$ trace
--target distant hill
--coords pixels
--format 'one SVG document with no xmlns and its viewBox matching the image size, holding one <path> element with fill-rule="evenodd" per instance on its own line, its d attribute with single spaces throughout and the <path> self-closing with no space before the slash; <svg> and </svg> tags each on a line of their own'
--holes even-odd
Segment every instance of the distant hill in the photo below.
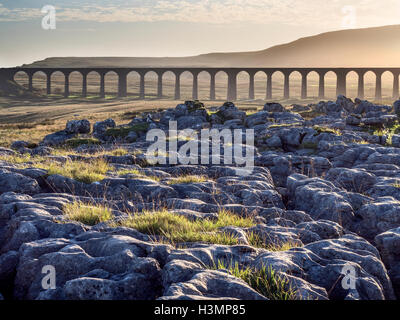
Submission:
<svg viewBox="0 0 400 320">
<path fill-rule="evenodd" d="M 196 66 L 201 67 L 205 66 L 234 67 L 365 67 L 369 66 L 380 67 L 390 66 L 395 67 L 400 67 L 400 25 L 382 27 L 346 30 L 325 33 L 314 36 L 302 38 L 292 42 L 272 47 L 266 50 L 251 52 L 221 53 L 212 53 L 189 57 L 173 58 L 167 57 L 163 58 L 123 57 L 67 57 L 49 58 L 25 66 L 36 67 L 146 67 L 175 67 Z"/>
</svg>

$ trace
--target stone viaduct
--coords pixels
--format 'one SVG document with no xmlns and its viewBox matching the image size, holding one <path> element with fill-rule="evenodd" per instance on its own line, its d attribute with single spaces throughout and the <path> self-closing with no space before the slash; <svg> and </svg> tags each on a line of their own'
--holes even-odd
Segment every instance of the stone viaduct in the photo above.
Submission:
<svg viewBox="0 0 400 320">
<path fill-rule="evenodd" d="M 284 99 L 290 98 L 290 75 L 294 72 L 299 72 L 302 78 L 301 89 L 301 95 L 302 99 L 307 98 L 307 75 L 311 72 L 316 72 L 319 76 L 319 98 L 325 98 L 325 75 L 329 72 L 334 72 L 337 78 L 336 89 L 337 95 L 342 94 L 346 94 L 346 82 L 347 74 L 353 71 L 357 73 L 358 77 L 358 97 L 364 99 L 364 75 L 371 70 L 376 76 L 376 90 L 375 95 L 377 100 L 382 98 L 382 74 L 387 71 L 392 73 L 394 77 L 393 86 L 393 98 L 399 98 L 399 80 L 400 68 L 189 68 L 191 67 L 183 68 L 35 68 L 17 67 L 15 68 L 6 68 L 0 69 L 0 75 L 9 79 L 14 79 L 15 74 L 19 72 L 25 72 L 29 79 L 29 89 L 33 90 L 33 77 L 35 73 L 41 72 L 47 75 L 47 94 L 51 94 L 51 75 L 55 72 L 62 72 L 65 77 L 65 83 L 64 96 L 69 97 L 69 77 L 72 72 L 79 72 L 82 76 L 83 80 L 82 85 L 82 96 L 87 97 L 87 75 L 92 72 L 97 72 L 100 76 L 100 96 L 105 98 L 105 75 L 109 72 L 114 71 L 118 76 L 118 96 L 123 97 L 127 97 L 127 77 L 130 72 L 137 72 L 140 76 L 140 98 L 144 100 L 145 94 L 145 75 L 152 71 L 156 73 L 158 77 L 157 97 L 161 98 L 163 94 L 163 73 L 170 71 L 175 75 L 175 99 L 180 101 L 180 82 L 181 74 L 187 71 L 193 75 L 193 87 L 192 99 L 198 99 L 198 76 L 202 71 L 207 72 L 210 76 L 210 92 L 209 96 L 210 100 L 215 100 L 215 96 L 216 86 L 215 77 L 218 72 L 225 72 L 228 77 L 228 88 L 227 100 L 234 101 L 237 99 L 237 75 L 241 72 L 247 72 L 249 76 L 249 99 L 254 99 L 255 92 L 254 79 L 256 73 L 263 72 L 267 75 L 266 98 L 267 100 L 272 98 L 272 75 L 276 72 L 281 72 L 284 76 Z"/>
</svg>

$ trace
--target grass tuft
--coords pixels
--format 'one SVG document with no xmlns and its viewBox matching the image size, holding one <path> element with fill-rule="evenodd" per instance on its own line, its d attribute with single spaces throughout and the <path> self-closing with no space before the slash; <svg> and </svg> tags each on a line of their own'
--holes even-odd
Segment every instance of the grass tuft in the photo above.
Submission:
<svg viewBox="0 0 400 320">
<path fill-rule="evenodd" d="M 201 242 L 228 245 L 233 245 L 238 244 L 238 240 L 234 236 L 224 233 L 218 231 L 218 229 L 228 226 L 245 227 L 250 227 L 256 225 L 252 218 L 243 218 L 226 211 L 221 211 L 218 216 L 218 219 L 213 220 L 209 219 L 201 219 L 193 221 L 183 216 L 164 210 L 159 211 L 146 211 L 140 214 L 130 215 L 130 217 L 119 222 L 114 226 L 121 226 L 133 228 L 143 233 L 155 236 L 163 236 L 167 239 L 169 243 L 173 244 L 185 242 Z"/>
<path fill-rule="evenodd" d="M 101 222 L 105 222 L 111 219 L 112 215 L 110 209 L 102 205 L 88 205 L 83 203 L 79 201 L 77 201 L 66 204 L 63 209 L 65 215 L 71 220 L 78 221 L 84 224 L 92 226 L 97 224 Z"/>
<path fill-rule="evenodd" d="M 182 175 L 184 176 L 175 177 L 167 181 L 167 184 L 172 185 L 179 184 L 198 183 L 206 182 L 207 181 L 207 177 L 203 176 L 191 175 Z"/>
<path fill-rule="evenodd" d="M 249 286 L 262 295 L 271 300 L 296 300 L 296 294 L 295 290 L 291 288 L 288 282 L 285 278 L 280 276 L 270 267 L 263 266 L 259 269 L 245 268 L 240 268 L 237 263 L 226 266 L 222 261 L 218 261 L 218 265 L 213 267 L 213 269 L 220 270 L 226 270 L 232 275 L 246 282 Z"/>
<path fill-rule="evenodd" d="M 73 161 L 69 160 L 64 163 L 50 162 L 42 163 L 37 166 L 48 171 L 48 175 L 54 175 L 56 174 L 71 178 L 76 180 L 82 182 L 89 184 L 94 182 L 103 180 L 107 172 L 111 170 L 111 168 L 107 162 L 102 159 L 97 159 L 90 161 L 86 162 L 82 161 Z"/>
<path fill-rule="evenodd" d="M 248 244 L 254 247 L 263 248 L 269 251 L 277 252 L 278 251 L 285 251 L 289 250 L 293 248 L 299 247 L 299 245 L 295 243 L 289 242 L 270 244 L 266 245 L 264 239 L 257 234 L 253 232 L 248 232 L 247 235 Z"/>
</svg>

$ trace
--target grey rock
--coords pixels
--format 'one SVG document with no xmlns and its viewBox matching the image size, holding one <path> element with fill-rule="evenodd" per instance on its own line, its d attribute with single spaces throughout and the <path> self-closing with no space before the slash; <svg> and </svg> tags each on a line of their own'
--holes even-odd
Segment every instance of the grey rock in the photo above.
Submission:
<svg viewBox="0 0 400 320">
<path fill-rule="evenodd" d="M 36 180 L 18 173 L 11 172 L 0 168 L 0 194 L 7 192 L 15 192 L 19 193 L 32 194 L 39 193 L 41 189 L 37 181 Z"/>
<path fill-rule="evenodd" d="M 65 131 L 70 134 L 83 134 L 90 133 L 90 127 L 91 129 L 90 123 L 88 120 L 84 119 L 82 120 L 71 120 L 67 122 Z"/>
<path fill-rule="evenodd" d="M 282 141 L 280 137 L 276 135 L 273 135 L 273 136 L 267 139 L 266 140 L 266 145 L 269 147 L 274 148 L 278 148 L 282 147 Z"/>
<path fill-rule="evenodd" d="M 239 119 L 244 120 L 246 117 L 246 113 L 242 111 L 239 111 L 239 110 L 234 104 L 230 102 L 226 102 L 223 106 L 220 107 L 217 113 L 217 115 L 221 117 L 224 121 L 228 120 Z"/>
<path fill-rule="evenodd" d="M 393 106 L 395 114 L 400 115 L 400 100 L 398 100 L 394 102 Z"/>
<path fill-rule="evenodd" d="M 114 120 L 110 118 L 104 121 L 100 121 L 95 123 L 93 126 L 93 136 L 99 139 L 105 139 L 105 134 L 107 130 L 107 129 L 116 127 L 116 124 Z"/>
<path fill-rule="evenodd" d="M 207 121 L 205 117 L 199 116 L 183 116 L 176 119 L 176 120 L 178 124 L 178 130 L 187 129 L 187 128 L 192 129 L 199 129 L 203 128 L 203 123 L 205 123 Z"/>
<path fill-rule="evenodd" d="M 334 182 L 338 186 L 352 192 L 363 193 L 372 187 L 377 181 L 376 176 L 368 172 L 364 169 L 357 169 L 337 168 L 333 168 L 328 171 L 326 176 L 326 180 Z"/>
<path fill-rule="evenodd" d="M 63 130 L 64 131 L 59 131 L 48 135 L 44 137 L 44 138 L 40 144 L 43 146 L 58 146 L 63 144 L 68 140 L 75 137 L 77 135 L 75 134 L 67 133 L 67 132 Z"/>
<path fill-rule="evenodd" d="M 287 185 L 293 208 L 310 214 L 313 219 L 321 219 L 330 220 L 339 223 L 344 226 L 349 226 L 354 218 L 354 214 L 352 206 L 347 195 L 341 192 L 341 190 L 330 183 L 319 178 L 310 178 L 297 174 L 295 174 L 288 177 Z"/>
<path fill-rule="evenodd" d="M 346 118 L 346 124 L 349 125 L 356 126 L 360 125 L 361 121 L 361 118 L 354 115 L 351 115 Z"/>
<path fill-rule="evenodd" d="M 398 148 L 400 148 L 400 135 L 396 134 L 395 133 L 392 137 L 392 146 Z"/>
<path fill-rule="evenodd" d="M 281 104 L 277 103 L 266 103 L 264 106 L 263 110 L 269 112 L 284 112 L 286 111 L 284 107 Z"/>
<path fill-rule="evenodd" d="M 29 148 L 31 145 L 32 147 L 32 143 L 26 141 L 22 141 L 20 140 L 18 141 L 14 141 L 11 146 L 12 149 L 18 150 L 24 148 Z"/>
<path fill-rule="evenodd" d="M 190 281 L 172 284 L 160 299 L 163 300 L 194 300 L 215 299 L 219 299 L 223 300 L 227 299 L 256 300 L 265 300 L 267 299 L 251 288 L 243 281 L 228 274 L 220 271 L 204 271 L 196 274 Z"/>
<path fill-rule="evenodd" d="M 136 141 L 139 137 L 139 135 L 134 131 L 130 131 L 126 138 L 125 139 L 126 142 L 131 143 Z"/>
<path fill-rule="evenodd" d="M 303 248 L 297 248 L 282 252 L 270 252 L 259 255 L 253 263 L 254 267 L 269 266 L 282 274 L 288 274 L 295 277 L 303 279 L 310 283 L 326 289 L 329 294 L 329 299 L 336 300 L 343 300 L 348 294 L 348 290 L 343 289 L 338 281 L 341 277 L 344 266 L 350 266 L 354 268 L 356 276 L 355 282 L 357 291 L 362 299 L 371 299 L 376 300 L 391 299 L 395 298 L 391 283 L 384 266 L 379 257 L 379 253 L 373 246 L 363 239 L 359 237 L 351 235 L 346 235 L 338 239 L 318 241 L 307 245 Z"/>
<path fill-rule="evenodd" d="M 368 203 L 363 205 L 357 212 L 357 222 L 352 225 L 352 230 L 361 236 L 371 241 L 379 234 L 395 228 L 400 227 L 400 203 L 392 197 L 383 197 L 378 199 L 373 203 Z"/>
<path fill-rule="evenodd" d="M 19 260 L 19 255 L 17 251 L 8 251 L 8 252 L 1 255 L 0 256 L 0 283 L 4 281 L 9 281 L 12 279 L 13 275 L 16 271 L 16 268 L 18 264 Z"/>
<path fill-rule="evenodd" d="M 400 228 L 396 228 L 380 234 L 375 237 L 375 242 L 380 253 L 383 261 L 387 269 L 395 291 L 398 298 L 400 295 Z"/>
<path fill-rule="evenodd" d="M 346 111 L 350 113 L 354 112 L 355 108 L 355 104 L 351 99 L 346 97 L 342 95 L 339 95 L 337 98 L 336 104 Z"/>
</svg>

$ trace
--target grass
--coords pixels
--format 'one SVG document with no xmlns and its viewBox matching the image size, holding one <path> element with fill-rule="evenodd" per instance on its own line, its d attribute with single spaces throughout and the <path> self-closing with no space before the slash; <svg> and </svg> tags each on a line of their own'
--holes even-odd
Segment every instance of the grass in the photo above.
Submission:
<svg viewBox="0 0 400 320">
<path fill-rule="evenodd" d="M 18 164 L 35 163 L 45 160 L 41 157 L 33 157 L 29 154 L 16 154 L 14 155 L 4 155 L 0 156 L 0 160 L 10 163 L 18 165 Z"/>
<path fill-rule="evenodd" d="M 182 176 L 176 177 L 171 179 L 167 181 L 167 184 L 172 185 L 179 184 L 198 183 L 206 182 L 207 181 L 207 177 L 203 176 L 191 175 L 184 175 Z"/>
<path fill-rule="evenodd" d="M 156 181 L 159 181 L 160 179 L 159 177 L 155 176 L 149 176 L 142 173 L 137 169 L 123 169 L 118 171 L 117 170 L 117 175 L 122 176 L 129 175 L 133 175 L 142 177 Z"/>
<path fill-rule="evenodd" d="M 253 269 L 248 267 L 244 268 L 239 267 L 238 263 L 227 265 L 220 261 L 218 261 L 218 265 L 212 267 L 212 269 L 219 270 L 226 270 L 232 275 L 246 282 L 249 286 L 262 295 L 271 300 L 296 300 L 296 293 L 294 289 L 290 287 L 289 283 L 285 278 L 280 276 L 270 267 L 263 266 L 259 269 Z"/>
<path fill-rule="evenodd" d="M 108 129 L 105 134 L 112 137 L 117 138 L 124 138 L 128 136 L 131 131 L 136 132 L 136 133 L 140 132 L 144 132 L 148 130 L 149 124 L 147 123 L 139 123 L 132 126 L 128 126 L 113 128 Z"/>
<path fill-rule="evenodd" d="M 384 128 L 371 128 L 370 133 L 374 135 L 381 136 L 387 135 L 387 140 L 386 144 L 387 146 L 391 146 L 392 144 L 392 138 L 394 134 L 399 134 L 400 132 L 400 124 L 394 124 L 394 125 Z"/>
<path fill-rule="evenodd" d="M 363 145 L 366 145 L 371 144 L 367 141 L 363 140 L 360 141 L 354 140 L 353 139 L 351 143 Z"/>
<path fill-rule="evenodd" d="M 83 203 L 79 201 L 75 201 L 67 204 L 63 206 L 64 215 L 71 220 L 78 221 L 84 224 L 92 226 L 97 224 L 101 222 L 105 222 L 111 219 L 112 215 L 110 209 L 105 206 L 101 205 L 88 205 Z"/>
<path fill-rule="evenodd" d="M 183 216 L 175 214 L 166 210 L 158 211 L 146 211 L 141 214 L 130 215 L 130 217 L 120 222 L 114 226 L 121 226 L 133 228 L 143 233 L 156 236 L 164 236 L 169 243 L 173 244 L 185 242 L 201 242 L 228 245 L 233 245 L 238 244 L 238 240 L 231 235 L 222 232 L 218 232 L 218 229 L 228 226 L 245 227 L 250 227 L 256 225 L 252 218 L 247 218 L 239 217 L 227 211 L 220 211 L 217 219 L 213 220 L 209 219 L 203 219 L 192 221 Z"/>
<path fill-rule="evenodd" d="M 41 141 L 45 135 L 52 133 L 60 129 L 60 125 L 56 124 L 54 120 L 46 120 L 48 119 L 38 122 L 26 123 L 4 124 L 0 124 L 0 147 L 10 147 L 13 141 L 21 140 L 28 141 L 32 143 L 37 143 Z"/>
<path fill-rule="evenodd" d="M 324 127 L 319 126 L 315 126 L 312 128 L 318 132 L 316 135 L 318 135 L 322 133 L 329 133 L 334 134 L 338 136 L 342 135 L 340 130 Z"/>
<path fill-rule="evenodd" d="M 71 178 L 84 183 L 90 184 L 90 183 L 103 180 L 105 178 L 105 174 L 112 169 L 107 162 L 102 159 L 96 159 L 88 162 L 82 161 L 73 161 L 69 160 L 64 163 L 51 162 L 47 162 L 38 164 L 38 167 L 44 169 L 48 171 L 48 175 L 54 175 L 56 174 Z"/>
<path fill-rule="evenodd" d="M 302 124 L 300 123 L 295 123 L 287 124 L 289 123 L 285 123 L 281 124 L 274 124 L 269 126 L 268 129 L 280 128 L 291 127 L 298 126 Z"/>
<path fill-rule="evenodd" d="M 72 148 L 76 148 L 82 145 L 89 145 L 87 146 L 96 145 L 100 145 L 101 143 L 101 141 L 95 138 L 71 138 L 73 139 L 69 139 L 65 142 L 65 146 Z"/>
<path fill-rule="evenodd" d="M 257 234 L 253 232 L 249 232 L 248 234 L 247 232 L 247 238 L 249 245 L 253 246 L 254 247 L 263 248 L 269 251 L 275 251 L 273 252 L 282 251 L 286 251 L 296 247 L 299 247 L 299 245 L 295 243 L 289 242 L 270 244 L 266 245 L 264 239 Z"/>
<path fill-rule="evenodd" d="M 116 149 L 112 150 L 108 153 L 111 155 L 116 156 L 123 156 L 129 154 L 129 153 L 126 149 L 122 148 L 118 148 Z"/>
</svg>

